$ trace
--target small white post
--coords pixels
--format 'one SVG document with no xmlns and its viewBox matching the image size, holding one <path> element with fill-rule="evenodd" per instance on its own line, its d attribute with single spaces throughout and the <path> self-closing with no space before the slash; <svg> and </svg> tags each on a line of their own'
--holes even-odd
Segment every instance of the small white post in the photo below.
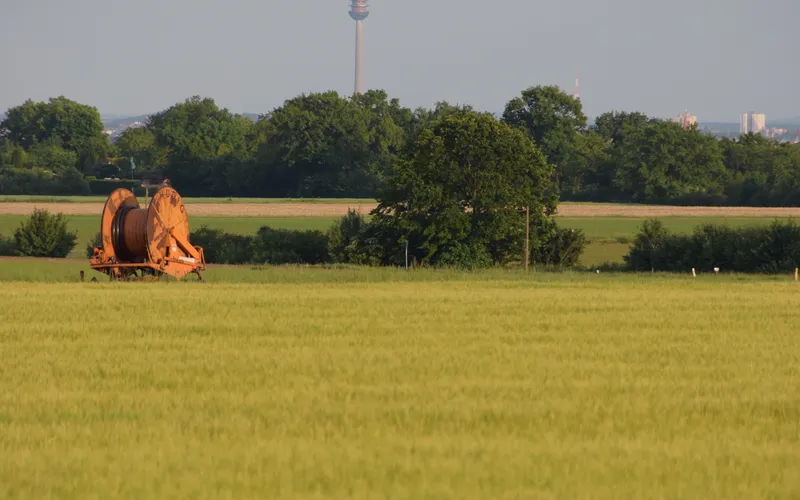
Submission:
<svg viewBox="0 0 800 500">
<path fill-rule="evenodd" d="M 796 268 L 794 274 L 794 280 L 797 281 L 800 279 L 800 269 L 798 268 Z"/>
<path fill-rule="evenodd" d="M 530 231 L 529 211 L 529 207 L 525 206 L 526 218 L 526 234 L 525 239 L 524 260 L 525 258 L 524 265 L 524 269 L 527 273 L 529 266 L 530 255 L 529 240 Z"/>
<path fill-rule="evenodd" d="M 692 268 L 692 273 L 693 277 L 696 277 L 696 273 L 695 268 Z"/>
</svg>

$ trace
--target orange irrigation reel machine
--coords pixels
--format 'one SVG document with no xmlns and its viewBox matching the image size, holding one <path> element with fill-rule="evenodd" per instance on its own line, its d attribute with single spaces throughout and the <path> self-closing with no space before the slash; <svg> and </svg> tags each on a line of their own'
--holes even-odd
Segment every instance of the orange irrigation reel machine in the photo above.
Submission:
<svg viewBox="0 0 800 500">
<path fill-rule="evenodd" d="M 173 188 L 166 187 L 157 191 L 147 207 L 142 208 L 133 193 L 126 189 L 117 189 L 109 195 L 103 210 L 101 222 L 101 248 L 94 248 L 94 254 L 90 261 L 90 268 L 109 275 L 111 280 L 158 279 L 165 274 L 179 279 L 193 272 L 202 280 L 201 270 L 206 270 L 203 249 L 190 243 L 188 217 L 182 198 Z"/>
</svg>

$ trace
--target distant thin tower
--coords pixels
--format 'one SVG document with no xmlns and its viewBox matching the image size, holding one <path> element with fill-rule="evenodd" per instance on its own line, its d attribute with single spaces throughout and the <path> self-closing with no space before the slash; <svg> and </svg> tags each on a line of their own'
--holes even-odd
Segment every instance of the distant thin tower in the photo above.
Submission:
<svg viewBox="0 0 800 500">
<path fill-rule="evenodd" d="M 575 89 L 574 94 L 574 98 L 579 99 L 580 97 L 580 91 L 579 76 L 576 72 Z"/>
<path fill-rule="evenodd" d="M 369 15 L 367 0 L 351 0 L 351 9 L 349 13 L 351 18 L 356 21 L 355 61 L 355 79 L 354 92 L 358 94 L 363 92 L 363 76 L 362 61 L 363 43 L 362 38 L 363 22 Z"/>
</svg>

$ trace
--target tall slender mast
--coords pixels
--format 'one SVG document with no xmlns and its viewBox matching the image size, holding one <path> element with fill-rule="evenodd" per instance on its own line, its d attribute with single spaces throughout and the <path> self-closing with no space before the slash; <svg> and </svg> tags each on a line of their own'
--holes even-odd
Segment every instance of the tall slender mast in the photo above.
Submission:
<svg viewBox="0 0 800 500">
<path fill-rule="evenodd" d="M 351 0 L 351 9 L 349 13 L 351 18 L 356 21 L 355 61 L 355 77 L 354 92 L 358 94 L 363 92 L 363 69 L 362 65 L 363 53 L 363 22 L 369 15 L 367 0 Z"/>
<path fill-rule="evenodd" d="M 356 23 L 355 69 L 355 85 L 354 92 L 358 94 L 363 93 L 363 71 L 362 67 L 363 49 L 362 33 L 363 29 L 363 21 L 359 20 Z"/>
</svg>

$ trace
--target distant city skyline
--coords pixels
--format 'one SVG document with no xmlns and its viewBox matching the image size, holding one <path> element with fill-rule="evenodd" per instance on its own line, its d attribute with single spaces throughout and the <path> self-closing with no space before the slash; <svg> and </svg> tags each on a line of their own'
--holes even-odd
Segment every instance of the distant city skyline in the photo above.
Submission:
<svg viewBox="0 0 800 500">
<path fill-rule="evenodd" d="M 757 109 L 776 121 L 800 116 L 795 96 L 800 85 L 800 69 L 789 63 L 800 38 L 792 26 L 800 14 L 800 4 L 794 0 L 770 0 L 758 3 L 742 0 L 675 0 L 669 4 L 622 0 L 606 4 L 592 0 L 554 1 L 506 0 L 502 24 L 488 22 L 485 2 L 473 0 L 402 1 L 372 0 L 364 89 L 382 89 L 408 107 L 430 107 L 443 100 L 497 113 L 524 88 L 535 85 L 557 85 L 569 95 L 577 90 L 576 73 L 580 75 L 580 96 L 587 115 L 593 117 L 607 111 L 637 111 L 661 118 L 673 118 L 687 108 L 700 122 L 737 122 L 743 111 Z M 221 106 L 238 113 L 266 113 L 300 93 L 334 90 L 345 96 L 353 92 L 353 23 L 343 13 L 348 3 L 319 0 L 280 2 L 197 0 L 118 2 L 41 0 L 9 3 L 0 19 L 0 65 L 5 71 L 0 90 L 0 111 L 29 99 L 39 101 L 60 95 L 97 107 L 103 114 L 132 115 L 154 113 L 194 95 L 210 96 Z M 675 25 L 692 36 L 674 37 Z"/>
</svg>

